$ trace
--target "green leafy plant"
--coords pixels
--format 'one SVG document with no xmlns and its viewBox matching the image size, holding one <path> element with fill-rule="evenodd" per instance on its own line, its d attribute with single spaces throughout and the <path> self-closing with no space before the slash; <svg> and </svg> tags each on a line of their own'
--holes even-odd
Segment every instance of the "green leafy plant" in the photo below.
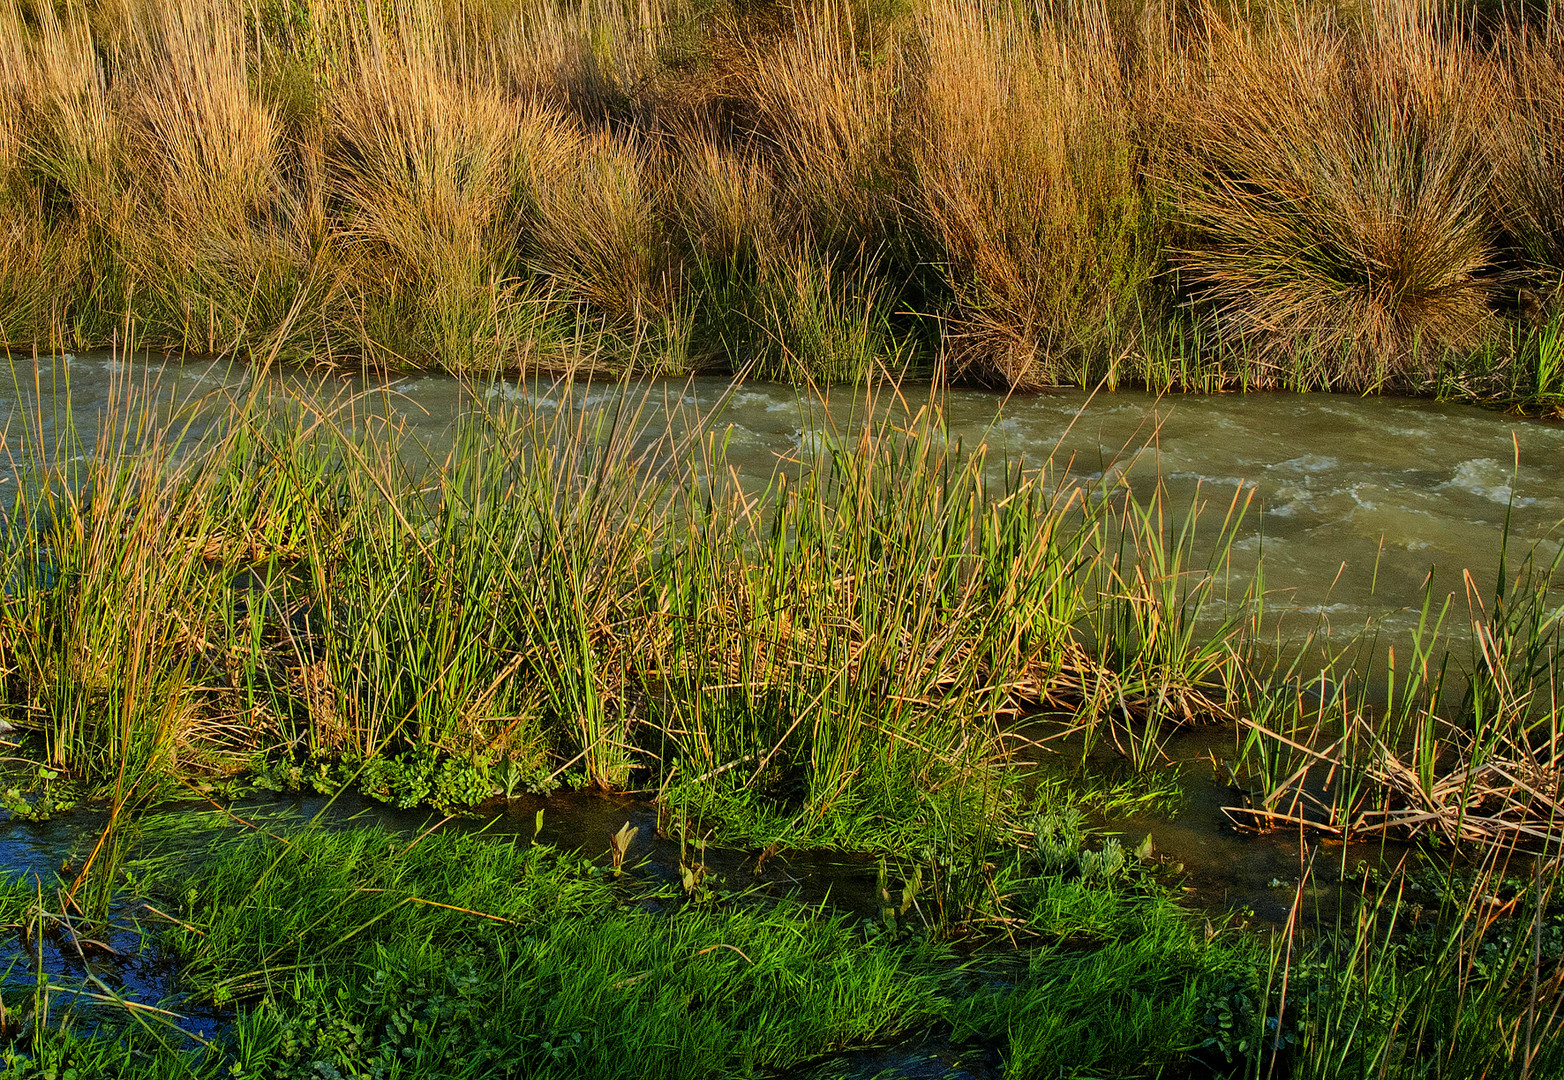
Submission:
<svg viewBox="0 0 1564 1080">
<path fill-rule="evenodd" d="M 34 778 L 25 790 L 20 785 L 13 785 L 0 790 L 0 803 L 13 817 L 36 822 L 47 821 L 56 814 L 74 809 L 77 804 L 76 786 L 72 782 L 63 780 L 59 771 L 40 765 L 35 768 Z"/>
</svg>

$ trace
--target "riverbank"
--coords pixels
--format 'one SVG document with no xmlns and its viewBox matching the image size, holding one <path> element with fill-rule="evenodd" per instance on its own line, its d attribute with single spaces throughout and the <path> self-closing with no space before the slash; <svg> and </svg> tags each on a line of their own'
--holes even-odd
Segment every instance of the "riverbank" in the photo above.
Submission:
<svg viewBox="0 0 1564 1080">
<path fill-rule="evenodd" d="M 1098 4 L 991 7 L 955 0 L 791 5 L 657 2 L 360 5 L 343 0 L 236 7 L 172 0 L 153 5 L 20 5 L 0 14 L 0 338 L 14 349 L 81 350 L 133 341 L 173 353 L 475 374 L 566 368 L 661 374 L 706 370 L 829 384 L 910 373 L 1001 387 L 1390 390 L 1557 412 L 1562 400 L 1557 301 L 1564 237 L 1554 216 L 1564 125 L 1552 103 L 1564 52 L 1531 8 L 1380 2 L 1351 9 Z"/>
<path fill-rule="evenodd" d="M 89 803 L 96 816 L 64 856 L 7 885 L 3 917 L 19 936 L 4 1011 L 11 1074 L 258 1075 L 418 1071 L 717 1076 L 810 1068 L 849 1076 L 868 1050 L 942 1053 L 975 1075 L 1354 1075 L 1435 1067 L 1445 1075 L 1544 1075 L 1555 1067 L 1557 1012 L 1558 585 L 1547 550 L 1499 552 L 1496 581 L 1468 572 L 1470 619 L 1429 588 L 1422 617 L 1387 651 L 1319 637 L 1285 647 L 1270 635 L 1262 578 L 1234 573 L 1234 542 L 1250 509 L 1242 486 L 1210 505 L 1116 471 L 997 461 L 947 427 L 939 400 L 861 401 L 858 425 L 800 429 L 767 477 L 733 468 L 721 429 L 653 412 L 667 386 L 622 384 L 611 393 L 474 393 L 442 445 L 411 438 L 391 412 L 263 384 L 172 398 L 129 363 L 90 432 L 36 403 L 11 433 L 0 636 L 9 742 L 5 802 L 16 823 Z M 1292 833 L 1298 869 L 1276 874 L 1273 930 L 1185 890 L 1197 876 L 1162 824 L 1195 786 L 1164 766 L 1173 734 L 1203 725 L 1227 734 L 1200 756 L 1230 814 L 1218 827 Z M 433 809 L 425 824 L 319 829 L 258 815 L 232 800 L 266 790 Z M 164 1016 L 123 1003 L 94 941 L 125 951 L 119 934 L 175 973 Z M 496 837 L 457 828 L 474 804 L 526 795 L 546 820 Z M 766 878 L 833 851 L 858 867 L 821 900 Z M 551 843 L 542 830 L 571 790 L 608 808 L 579 843 Z M 1360 872 L 1356 845 L 1389 837 L 1419 845 Z M 1132 815 L 1150 844 L 1115 834 Z"/>
</svg>

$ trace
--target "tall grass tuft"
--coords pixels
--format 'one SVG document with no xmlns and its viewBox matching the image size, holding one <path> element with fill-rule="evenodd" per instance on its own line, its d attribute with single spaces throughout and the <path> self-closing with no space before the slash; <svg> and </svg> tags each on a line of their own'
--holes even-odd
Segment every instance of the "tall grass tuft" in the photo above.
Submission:
<svg viewBox="0 0 1564 1080">
<path fill-rule="evenodd" d="M 1177 259 L 1185 283 L 1224 335 L 1272 357 L 1314 353 L 1323 358 L 1320 381 L 1350 389 L 1426 381 L 1444 352 L 1475 346 L 1489 324 L 1491 243 L 1483 212 L 1494 165 L 1484 151 L 1485 129 L 1494 104 L 1494 84 L 1461 25 L 1429 3 L 1371 4 L 1357 25 L 1343 25 L 1324 13 L 1298 11 L 1257 26 L 1213 20 L 1203 58 L 1207 76 L 1176 131 L 1170 178 L 1190 240 Z"/>
<path fill-rule="evenodd" d="M 1492 148 L 1495 164 L 1493 208 L 1517 256 L 1515 269 L 1522 274 L 1517 297 L 1523 319 L 1537 323 L 1557 313 L 1560 284 L 1564 279 L 1564 215 L 1557 196 L 1564 184 L 1564 109 L 1555 90 L 1564 75 L 1564 47 L 1556 35 L 1516 32 L 1505 38 L 1506 80 Z"/>
<path fill-rule="evenodd" d="M 910 132 L 915 206 L 938 247 L 935 257 L 955 302 L 944 337 L 960 370 L 981 381 L 1011 388 L 1028 388 L 1085 378 L 1083 359 L 1095 359 L 1134 330 L 1156 257 L 1154 211 L 1138 180 L 1144 153 L 1137 145 L 1129 79 L 1119 63 L 1114 30 L 1102 5 L 1088 4 L 1064 17 L 956 0 L 935 0 L 920 11 L 918 31 L 924 66 L 921 99 Z"/>
<path fill-rule="evenodd" d="M 124 302 L 112 230 L 121 216 L 113 181 L 117 121 L 110 104 L 107 81 L 98 61 L 88 20 L 78 7 L 39 6 L 36 27 L 30 34 L 17 25 L 9 32 L 5 63 L 22 65 L 8 71 L 10 147 L 16 170 L 9 175 L 3 210 L 10 240 L 5 253 L 6 292 L 16 306 L 0 318 L 9 340 L 55 345 L 101 340 L 111 332 L 99 309 Z M 20 13 L 13 7 L 8 14 L 20 24 Z"/>
<path fill-rule="evenodd" d="M 535 265 L 549 281 L 582 307 L 582 317 L 630 337 L 643 330 L 678 337 L 676 302 L 679 268 L 673 260 L 663 218 L 667 172 L 646 146 L 610 133 L 585 133 L 572 142 L 557 175 L 539 189 L 534 233 Z"/>
<path fill-rule="evenodd" d="M 297 330 L 318 338 L 319 324 L 291 327 L 290 313 L 313 312 L 323 294 L 310 288 L 312 248 L 325 232 L 313 194 L 283 184 L 283 138 L 273 108 L 252 91 L 244 26 L 229 8 L 204 0 L 185 0 L 146 12 L 124 28 L 124 39 L 115 51 L 115 93 L 122 98 L 116 183 L 122 203 L 112 225 L 117 249 L 132 283 L 144 333 L 188 352 L 273 354 Z"/>
<path fill-rule="evenodd" d="M 520 99 L 561 109 L 589 128 L 598 129 L 618 122 L 645 129 L 654 123 L 669 79 L 669 66 L 689 49 L 698 47 L 701 35 L 696 6 L 687 0 L 592 0 L 574 5 L 550 0 L 533 0 L 515 5 L 473 4 L 461 7 L 462 17 L 471 22 L 474 39 L 491 43 L 504 87 Z M 442 10 L 430 7 L 436 18 L 446 18 Z"/>
<path fill-rule="evenodd" d="M 787 231 L 796 231 L 831 250 L 872 249 L 893 206 L 888 198 L 897 166 L 894 155 L 895 98 L 901 88 L 902 66 L 895 39 L 876 42 L 871 24 L 860 25 L 851 3 L 831 1 L 803 10 L 793 30 L 784 33 L 772 48 L 756 47 L 747 58 L 740 90 L 751 113 L 752 137 L 772 163 Z"/>
<path fill-rule="evenodd" d="M 493 370 L 529 344 L 541 299 L 524 289 L 518 265 L 520 230 L 541 186 L 547 186 L 573 148 L 558 118 L 541 109 L 522 109 L 497 87 L 486 56 L 470 54 L 428 4 L 405 7 L 389 25 L 377 15 L 351 37 L 348 72 L 332 91 L 326 160 L 342 220 L 338 230 L 346 272 L 350 326 L 367 354 L 461 370 Z"/>
<path fill-rule="evenodd" d="M 1005 388 L 1132 382 L 1161 388 L 1390 387 L 1553 406 L 1534 335 L 1555 307 L 1556 37 L 1543 19 L 1466 20 L 1424 0 L 1388 0 L 1337 13 L 1302 8 L 813 0 L 794 6 L 664 1 L 325 0 L 234 8 L 204 0 L 92 4 L 2 8 L 0 329 L 8 346 L 107 347 L 128 317 L 143 341 L 166 351 L 474 372 L 588 366 L 664 373 L 702 366 L 799 381 L 853 382 L 878 369 L 936 371 Z"/>
</svg>

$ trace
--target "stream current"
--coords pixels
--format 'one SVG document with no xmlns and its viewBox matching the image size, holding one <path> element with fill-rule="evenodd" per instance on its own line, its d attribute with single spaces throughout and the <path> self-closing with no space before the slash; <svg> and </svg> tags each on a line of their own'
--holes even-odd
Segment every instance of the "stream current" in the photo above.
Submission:
<svg viewBox="0 0 1564 1080">
<path fill-rule="evenodd" d="M 1448 403 L 1415 400 L 1282 393 L 1165 397 L 1129 392 L 1095 395 L 1069 390 L 1005 398 L 981 390 L 947 390 L 937 396 L 950 435 L 968 448 L 985 447 L 991 464 L 1044 465 L 1085 479 L 1122 472 L 1141 493 L 1161 482 L 1175 514 L 1199 500 L 1203 532 L 1213 535 L 1236 496 L 1248 503 L 1234 549 L 1237 573 L 1249 574 L 1262 551 L 1267 607 L 1290 618 L 1287 633 L 1304 634 L 1318 627 L 1340 640 L 1373 625 L 1392 636 L 1416 624 L 1426 589 L 1438 600 L 1453 594 L 1456 618 L 1465 618 L 1467 572 L 1484 600 L 1493 590 L 1507 529 L 1510 565 L 1533 550 L 1544 563 L 1556 556 L 1564 520 L 1564 426 Z M 50 446 L 68 420 L 88 450 L 102 415 L 129 392 L 168 404 L 243 395 L 258 377 L 267 395 L 336 405 L 342 416 L 388 415 L 429 453 L 444 454 L 462 417 L 503 402 L 552 412 L 567 394 L 578 411 L 631 415 L 645 442 L 707 430 L 724 444 L 727 463 L 757 484 L 818 450 L 830 437 L 854 437 L 870 417 L 897 419 L 929 402 L 928 387 L 909 388 L 900 400 L 882 392 L 876 410 L 865 409 L 863 394 L 841 387 L 822 397 L 777 384 L 732 384 L 715 377 L 629 383 L 566 383 L 538 380 L 474 386 L 449 377 L 332 378 L 296 373 L 255 375 L 252 369 L 213 362 L 128 361 L 102 354 L 12 362 L 12 378 L 0 371 L 0 423 L 14 452 L 24 424 Z"/>
</svg>

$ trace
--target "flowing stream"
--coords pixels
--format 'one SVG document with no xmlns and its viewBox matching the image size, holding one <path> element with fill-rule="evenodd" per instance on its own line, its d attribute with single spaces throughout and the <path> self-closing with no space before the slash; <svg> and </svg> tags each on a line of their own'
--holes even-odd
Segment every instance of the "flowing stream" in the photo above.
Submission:
<svg viewBox="0 0 1564 1080">
<path fill-rule="evenodd" d="M 1070 391 L 1004 398 L 981 390 L 952 390 L 938 395 L 949 433 L 968 447 L 986 446 L 990 462 L 1044 464 L 1087 478 L 1120 471 L 1142 492 L 1160 480 L 1176 512 L 1200 501 L 1204 530 L 1213 534 L 1236 497 L 1247 505 L 1234 550 L 1246 575 L 1262 552 L 1268 608 L 1289 614 L 1291 634 L 1320 627 L 1341 639 L 1374 624 L 1391 636 L 1415 624 L 1425 595 L 1454 595 L 1456 619 L 1464 619 L 1468 570 L 1480 597 L 1491 596 L 1506 532 L 1511 566 L 1533 549 L 1546 562 L 1557 554 L 1564 514 L 1564 425 L 1428 401 L 1315 394 L 1248 394 L 1156 398 L 1136 391 L 1096 395 Z M 508 400 L 548 411 L 568 392 L 578 410 L 631 413 L 647 439 L 710 430 L 725 444 L 727 462 L 758 483 L 820 447 L 829 434 L 847 436 L 861 429 L 868 414 L 862 395 L 843 388 L 819 398 L 785 386 L 750 384 L 734 387 L 719 377 L 630 384 L 524 382 L 476 387 L 429 374 L 381 381 L 286 374 L 262 376 L 264 392 L 329 403 L 355 415 L 388 414 L 433 454 L 443 453 L 461 416 Z M 101 415 L 130 390 L 165 403 L 242 395 L 256 376 L 249 369 L 211 362 L 169 363 L 95 355 L 12 363 L 10 379 L 0 372 L 0 419 L 9 449 L 19 446 L 23 424 L 49 446 L 69 421 L 88 447 Z M 900 402 L 883 393 L 875 415 L 904 415 L 928 402 L 928 388 L 915 387 Z"/>
</svg>

